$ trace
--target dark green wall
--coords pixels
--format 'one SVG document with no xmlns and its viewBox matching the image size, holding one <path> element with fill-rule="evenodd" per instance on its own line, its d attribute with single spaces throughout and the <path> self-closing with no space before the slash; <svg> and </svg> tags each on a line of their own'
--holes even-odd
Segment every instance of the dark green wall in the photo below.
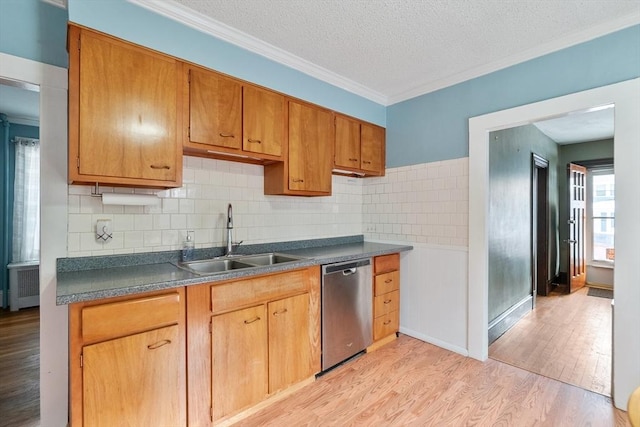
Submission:
<svg viewBox="0 0 640 427">
<path fill-rule="evenodd" d="M 571 162 L 605 159 L 614 157 L 614 143 L 613 139 L 601 140 L 581 143 L 569 144 L 559 146 L 559 160 L 558 167 L 559 187 L 559 230 L 560 242 L 568 238 L 568 227 L 563 226 L 568 221 L 568 204 L 567 183 L 567 164 Z M 560 264 L 559 270 L 563 272 L 567 272 L 568 258 L 567 245 L 560 243 Z"/>
<path fill-rule="evenodd" d="M 531 293 L 531 197 L 532 153 L 540 155 L 549 162 L 549 226 L 550 259 L 549 274 L 553 276 L 556 270 L 557 253 L 556 249 L 558 216 L 558 201 L 557 166 L 559 152 L 557 144 L 532 125 L 491 132 L 489 154 L 490 195 L 489 228 L 489 299 L 488 310 L 490 322 Z"/>
</svg>

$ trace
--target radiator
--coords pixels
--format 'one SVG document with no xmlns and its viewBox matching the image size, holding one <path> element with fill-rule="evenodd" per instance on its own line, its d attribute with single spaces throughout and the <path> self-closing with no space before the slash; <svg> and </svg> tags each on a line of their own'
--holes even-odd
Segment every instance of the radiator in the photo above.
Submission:
<svg viewBox="0 0 640 427">
<path fill-rule="evenodd" d="M 13 263 L 8 265 L 9 273 L 9 303 L 11 311 L 16 311 L 21 308 L 39 306 L 39 262 L 35 262 Z"/>
</svg>

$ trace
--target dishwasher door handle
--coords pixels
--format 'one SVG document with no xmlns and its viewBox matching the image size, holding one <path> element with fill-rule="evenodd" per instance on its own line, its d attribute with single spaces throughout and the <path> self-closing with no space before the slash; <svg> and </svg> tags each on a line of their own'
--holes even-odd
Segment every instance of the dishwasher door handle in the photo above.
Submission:
<svg viewBox="0 0 640 427">
<path fill-rule="evenodd" d="M 356 273 L 357 272 L 357 268 L 349 268 L 351 269 L 346 269 L 342 271 L 342 275 L 344 276 L 348 276 Z"/>
</svg>

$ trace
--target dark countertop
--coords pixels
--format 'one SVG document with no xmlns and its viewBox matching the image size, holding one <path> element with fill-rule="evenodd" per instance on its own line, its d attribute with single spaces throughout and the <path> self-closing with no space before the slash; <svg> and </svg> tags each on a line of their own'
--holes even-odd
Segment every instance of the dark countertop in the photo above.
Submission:
<svg viewBox="0 0 640 427">
<path fill-rule="evenodd" d="M 282 246 L 282 251 L 273 246 L 270 251 L 302 257 L 299 261 L 262 267 L 254 267 L 207 275 L 197 275 L 177 267 L 173 257 L 157 257 L 153 263 L 131 265 L 131 255 L 123 267 L 116 264 L 120 258 L 112 257 L 110 261 L 105 261 L 103 257 L 96 262 L 83 260 L 73 263 L 72 259 L 58 260 L 57 286 L 56 304 L 60 305 L 172 288 L 197 284 L 249 277 L 256 275 L 284 271 L 311 266 L 335 263 L 411 250 L 413 246 L 388 244 L 360 241 L 353 241 L 345 243 L 302 248 Z"/>
</svg>

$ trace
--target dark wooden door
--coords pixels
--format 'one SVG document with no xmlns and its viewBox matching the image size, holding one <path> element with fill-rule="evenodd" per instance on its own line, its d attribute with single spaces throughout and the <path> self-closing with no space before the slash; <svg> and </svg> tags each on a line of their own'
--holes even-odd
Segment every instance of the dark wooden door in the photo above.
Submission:
<svg viewBox="0 0 640 427">
<path fill-rule="evenodd" d="M 586 168 L 569 162 L 568 167 L 569 209 L 570 209 L 568 218 L 569 238 L 566 242 L 569 256 L 568 287 L 570 293 L 584 286 L 586 277 L 585 264 L 585 235 L 586 183 Z"/>
</svg>

